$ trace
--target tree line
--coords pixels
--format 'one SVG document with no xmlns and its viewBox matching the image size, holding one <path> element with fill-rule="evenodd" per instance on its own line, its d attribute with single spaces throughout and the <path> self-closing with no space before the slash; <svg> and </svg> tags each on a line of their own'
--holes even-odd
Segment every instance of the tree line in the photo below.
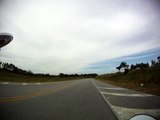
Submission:
<svg viewBox="0 0 160 120">
<path fill-rule="evenodd" d="M 60 73 L 59 76 L 62 77 L 80 77 L 89 78 L 93 78 L 97 76 L 97 74 L 96 73 L 82 74 L 68 74 Z"/>
<path fill-rule="evenodd" d="M 33 75 L 33 72 L 29 70 L 29 71 L 24 70 L 20 68 L 19 68 L 16 66 L 14 64 L 5 62 L 6 63 L 0 62 L 0 68 L 1 70 L 10 71 L 10 72 L 22 74 Z"/>
<path fill-rule="evenodd" d="M 125 62 L 124 61 L 120 63 L 120 65 L 115 68 L 120 72 L 124 72 L 124 74 L 125 74 L 132 70 L 137 69 L 142 69 L 152 67 L 160 66 L 160 55 L 159 57 L 158 55 L 157 60 L 151 60 L 151 65 L 148 64 L 150 63 L 142 63 L 144 62 L 140 63 L 139 63 L 134 64 L 136 65 L 132 64 L 130 66 Z"/>
<path fill-rule="evenodd" d="M 0 62 L 0 70 L 7 71 L 14 73 L 26 75 L 33 76 L 39 76 L 54 77 L 64 77 L 62 78 L 69 77 L 76 77 L 91 78 L 95 77 L 98 75 L 96 73 L 84 74 L 67 74 L 61 73 L 58 75 L 51 75 L 47 73 L 48 74 L 40 73 L 35 73 L 37 74 L 34 73 L 30 70 L 27 71 L 17 67 L 18 66 L 13 65 L 15 64 L 4 62 L 6 63 Z"/>
</svg>

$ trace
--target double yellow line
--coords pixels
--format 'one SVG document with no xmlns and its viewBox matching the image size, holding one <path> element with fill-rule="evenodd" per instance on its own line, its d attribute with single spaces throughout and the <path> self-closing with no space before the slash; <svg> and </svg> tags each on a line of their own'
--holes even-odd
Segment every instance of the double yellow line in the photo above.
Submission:
<svg viewBox="0 0 160 120">
<path fill-rule="evenodd" d="M 72 84 L 72 85 L 65 86 L 61 86 L 57 88 L 51 89 L 47 89 L 35 92 L 36 93 L 32 93 L 24 95 L 10 97 L 0 98 L 0 103 L 11 102 L 21 100 L 30 98 L 34 97 L 48 94 L 57 92 L 64 89 L 72 86 L 76 84 Z"/>
</svg>

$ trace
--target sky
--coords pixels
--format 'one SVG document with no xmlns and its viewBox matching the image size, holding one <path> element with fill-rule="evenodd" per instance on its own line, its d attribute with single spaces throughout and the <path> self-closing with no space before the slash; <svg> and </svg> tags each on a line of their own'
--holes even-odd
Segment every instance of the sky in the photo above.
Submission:
<svg viewBox="0 0 160 120">
<path fill-rule="evenodd" d="M 0 60 L 3 62 L 7 62 L 12 63 L 21 68 L 26 70 L 30 70 L 35 73 L 44 73 L 55 74 L 64 73 L 68 74 L 77 73 L 97 73 L 101 74 L 106 73 L 115 72 L 118 65 L 123 61 L 125 61 L 130 64 L 134 64 L 138 62 L 149 62 L 153 59 L 155 60 L 160 54 L 160 0 L 0 0 L 0 33 L 8 32 L 12 34 L 14 38 L 12 42 L 0 50 Z"/>
</svg>

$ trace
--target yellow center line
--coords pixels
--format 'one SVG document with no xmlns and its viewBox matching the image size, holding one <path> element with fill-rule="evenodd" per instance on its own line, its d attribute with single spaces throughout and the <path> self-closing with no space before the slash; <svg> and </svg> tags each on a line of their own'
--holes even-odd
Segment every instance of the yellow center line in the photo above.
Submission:
<svg viewBox="0 0 160 120">
<path fill-rule="evenodd" d="M 61 86 L 57 88 L 53 89 L 47 89 L 39 91 L 38 91 L 34 93 L 23 95 L 10 97 L 0 98 L 0 103 L 9 102 L 21 100 L 30 98 L 43 95 L 57 92 L 66 88 L 76 85 L 77 84 L 73 84 L 71 85 L 65 86 Z"/>
</svg>

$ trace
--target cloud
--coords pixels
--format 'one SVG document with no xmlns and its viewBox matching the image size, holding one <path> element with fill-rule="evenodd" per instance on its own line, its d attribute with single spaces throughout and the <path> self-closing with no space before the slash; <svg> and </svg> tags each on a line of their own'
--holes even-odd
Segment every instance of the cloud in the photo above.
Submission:
<svg viewBox="0 0 160 120">
<path fill-rule="evenodd" d="M 83 69 L 82 71 L 88 72 L 89 71 L 95 72 L 101 74 L 116 72 L 117 72 L 116 67 L 119 66 L 122 61 L 128 62 L 126 63 L 130 65 L 133 64 L 140 63 L 144 62 L 142 63 L 147 63 L 151 64 L 151 60 L 157 60 L 157 58 L 160 54 L 159 55 L 160 48 L 155 48 L 157 49 L 152 49 L 145 51 L 130 55 L 124 56 L 119 57 L 107 60 L 106 60 L 92 64 L 88 65 L 84 68 Z"/>
<path fill-rule="evenodd" d="M 20 0 L 13 0 L 11 3 L 9 0 L 0 5 L 0 16 L 3 18 L 0 22 L 0 32 L 9 32 L 13 34 L 14 38 L 12 43 L 2 49 L 1 53 L 3 61 L 11 61 L 15 64 L 25 69 L 30 69 L 34 72 L 47 72 L 53 74 L 57 74 L 61 72 L 69 73 L 78 72 L 84 72 L 83 69 L 88 65 L 107 60 L 137 53 L 147 50 L 159 47 L 159 40 L 160 36 L 159 33 L 160 27 L 159 20 L 160 16 L 158 12 L 159 8 L 159 2 L 154 2 L 150 0 L 146 1 L 125 1 L 93 0 L 94 1 L 86 0 L 77 1 L 71 0 L 66 1 L 64 0 L 56 1 L 58 0 L 45 0 L 47 1 L 39 0 L 30 1 Z M 92 71 L 90 68 L 88 72 Z"/>
</svg>

